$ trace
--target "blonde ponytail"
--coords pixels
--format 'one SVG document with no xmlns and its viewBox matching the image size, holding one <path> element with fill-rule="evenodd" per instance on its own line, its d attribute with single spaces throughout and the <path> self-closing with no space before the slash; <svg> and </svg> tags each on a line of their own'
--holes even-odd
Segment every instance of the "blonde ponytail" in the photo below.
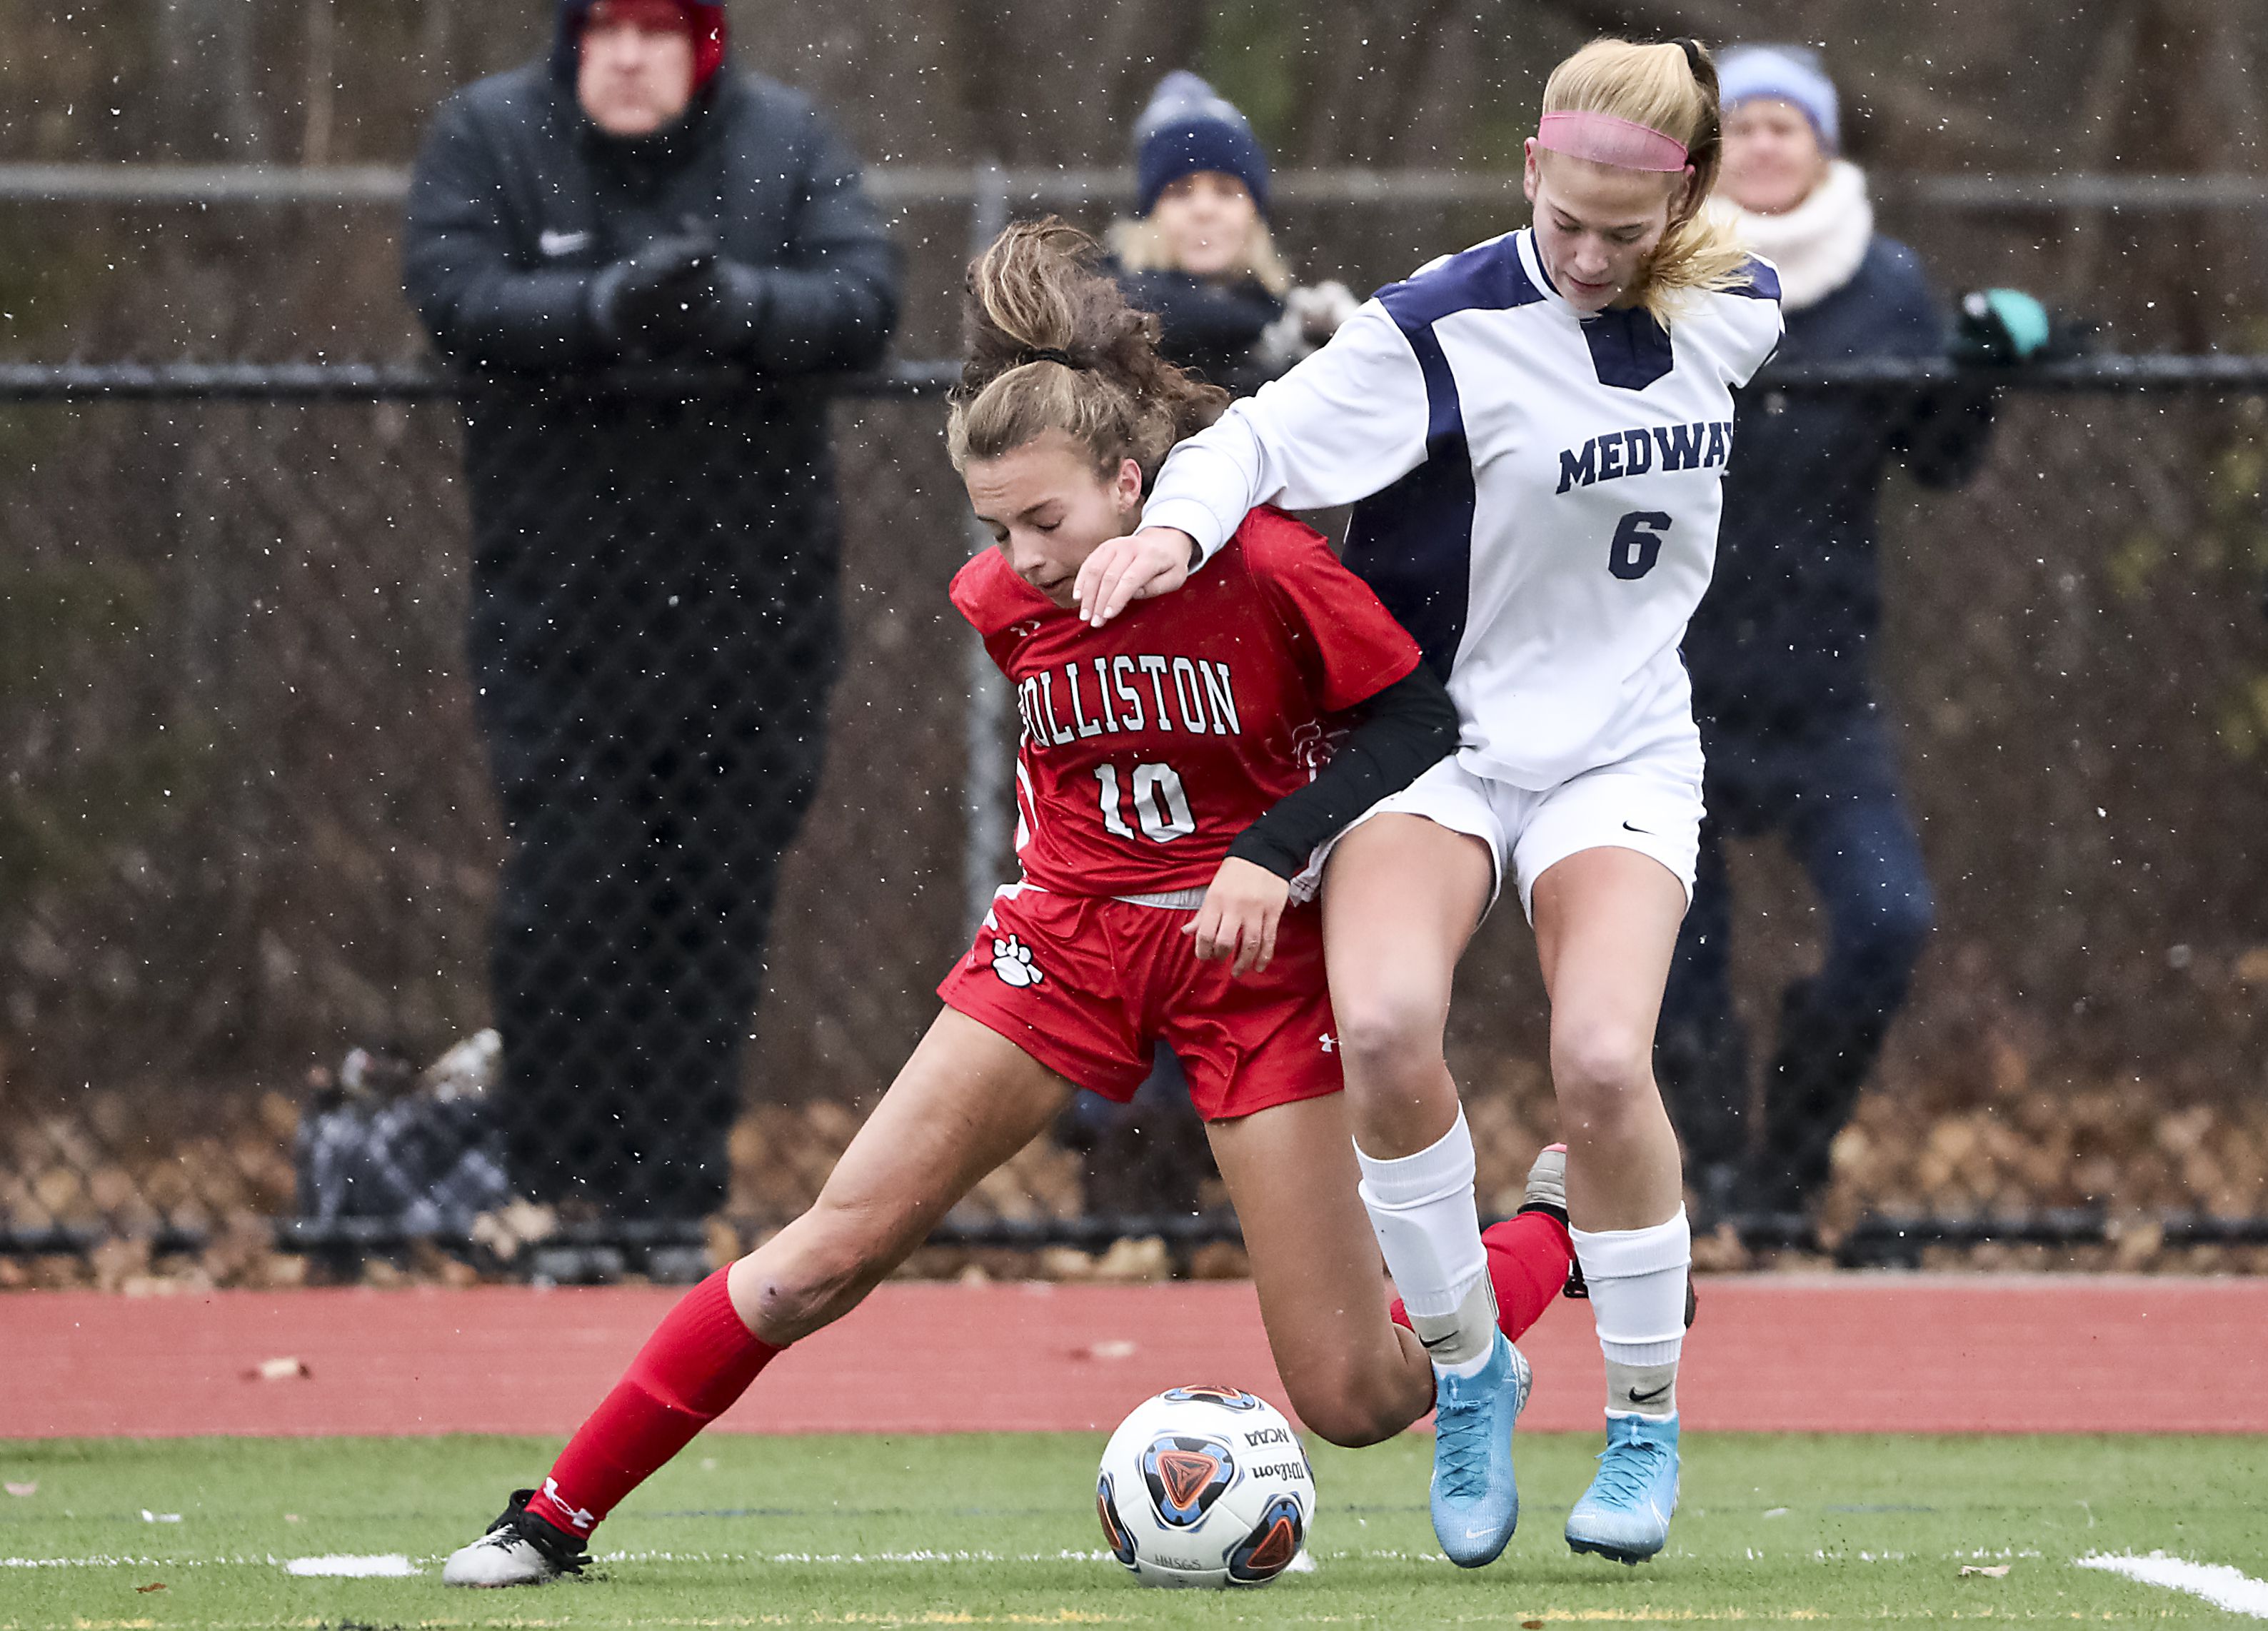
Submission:
<svg viewBox="0 0 2268 1631">
<path fill-rule="evenodd" d="M 1633 292 L 1638 304 L 1666 325 L 1692 295 L 1737 287 L 1750 257 L 1733 226 L 1701 208 L 1716 184 L 1722 160 L 1717 71 L 1706 49 L 1690 41 L 1640 45 L 1614 38 L 1594 40 L 1559 64 L 1547 82 L 1542 111 L 1598 113 L 1658 131 L 1685 145 L 1693 173 L 1684 196 L 1674 209 L 1668 228 L 1643 269 Z"/>
</svg>

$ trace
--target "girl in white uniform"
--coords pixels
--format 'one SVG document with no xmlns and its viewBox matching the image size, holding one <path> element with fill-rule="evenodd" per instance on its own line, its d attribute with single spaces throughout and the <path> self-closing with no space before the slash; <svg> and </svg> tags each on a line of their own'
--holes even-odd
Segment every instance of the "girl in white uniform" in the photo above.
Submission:
<svg viewBox="0 0 2268 1631">
<path fill-rule="evenodd" d="M 1769 357 L 1780 334 L 1777 276 L 1700 210 L 1719 167 L 1715 71 L 1700 46 L 1599 40 L 1555 70 L 1524 171 L 1533 225 L 1436 261 L 1368 302 L 1324 349 L 1174 452 L 1160 474 L 1140 531 L 1091 556 L 1078 581 L 1079 603 L 1098 626 L 1137 598 L 1174 591 L 1258 503 L 1303 510 L 1357 502 L 1345 555 L 1416 637 L 1460 707 L 1461 749 L 1342 837 L 1329 862 L 1324 898 L 1329 965 L 1366 1201 L 1389 1268 L 1435 1358 L 1440 1415 L 1432 1510 L 1446 1550 L 1462 1563 L 1493 1558 L 1517 1520 L 1509 1442 L 1526 1372 L 1494 1330 L 1473 1192 L 1474 1150 L 1441 1049 L 1453 968 L 1484 910 L 1508 878 L 1532 920 L 1551 1009 L 1550 1062 L 1569 1151 L 1569 1211 L 1608 1365 L 1609 1451 L 1566 1526 L 1570 1546 L 1635 1563 L 1664 1545 L 1677 1483 L 1676 1376 L 1690 1253 L 1677 1145 L 1652 1076 L 1651 1047 L 1670 956 L 1691 889 L 1700 816 L 1701 754 L 1677 644 L 1711 574 L 1736 388 Z"/>
</svg>

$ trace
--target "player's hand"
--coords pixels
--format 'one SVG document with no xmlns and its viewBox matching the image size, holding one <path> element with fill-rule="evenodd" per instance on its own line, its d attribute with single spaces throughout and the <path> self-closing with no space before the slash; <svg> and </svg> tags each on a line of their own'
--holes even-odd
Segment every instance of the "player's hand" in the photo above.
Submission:
<svg viewBox="0 0 2268 1631">
<path fill-rule="evenodd" d="M 1073 599 L 1082 618 L 1094 628 L 1101 628 L 1134 600 L 1174 591 L 1184 584 L 1197 558 L 1195 540 L 1188 534 L 1172 528 L 1145 527 L 1127 536 L 1105 541 L 1082 564 L 1074 584 Z"/>
<path fill-rule="evenodd" d="M 1264 868 L 1239 857 L 1224 859 L 1197 912 L 1182 932 L 1195 937 L 1194 951 L 1199 959 L 1211 960 L 1234 956 L 1230 973 L 1232 979 L 1266 969 L 1273 957 L 1279 922 L 1290 898 L 1290 883 Z"/>
</svg>

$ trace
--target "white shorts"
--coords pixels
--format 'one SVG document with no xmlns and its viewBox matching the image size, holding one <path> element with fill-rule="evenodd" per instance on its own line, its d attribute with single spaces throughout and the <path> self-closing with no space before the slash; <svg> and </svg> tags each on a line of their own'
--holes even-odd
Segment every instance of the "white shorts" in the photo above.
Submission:
<svg viewBox="0 0 2268 1631">
<path fill-rule="evenodd" d="M 1416 815 L 1482 841 L 1491 850 L 1498 893 L 1508 873 L 1515 879 L 1523 909 L 1531 919 L 1534 882 L 1550 867 L 1573 854 L 1597 848 L 1626 848 L 1654 858 L 1678 878 L 1690 903 L 1697 860 L 1698 830 L 1704 811 L 1701 753 L 1697 740 L 1670 743 L 1577 775 L 1547 790 L 1530 790 L 1469 770 L 1454 756 L 1437 764 L 1402 791 L 1381 800 L 1344 831 L 1387 812 Z"/>
</svg>

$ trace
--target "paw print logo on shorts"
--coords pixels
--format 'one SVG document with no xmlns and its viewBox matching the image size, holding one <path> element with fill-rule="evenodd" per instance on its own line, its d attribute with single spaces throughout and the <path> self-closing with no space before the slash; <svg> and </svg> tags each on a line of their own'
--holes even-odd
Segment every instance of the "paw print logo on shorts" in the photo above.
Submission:
<svg viewBox="0 0 2268 1631">
<path fill-rule="evenodd" d="M 1024 989 L 1042 982 L 1043 973 L 1034 963 L 1030 951 L 1013 935 L 993 940 L 993 969 L 997 976 L 1012 987 Z"/>
</svg>

